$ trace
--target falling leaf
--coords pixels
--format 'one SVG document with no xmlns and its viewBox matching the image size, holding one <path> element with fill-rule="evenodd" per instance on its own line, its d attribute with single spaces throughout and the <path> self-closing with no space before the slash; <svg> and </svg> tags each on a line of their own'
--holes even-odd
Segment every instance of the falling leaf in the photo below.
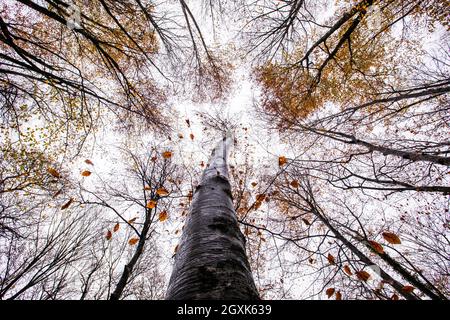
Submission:
<svg viewBox="0 0 450 320">
<path fill-rule="evenodd" d="M 406 286 L 403 286 L 401 290 L 403 291 L 401 292 L 407 293 L 411 293 L 413 292 L 415 288 L 414 287 L 409 285 L 404 285 Z"/>
<path fill-rule="evenodd" d="M 91 160 L 87 159 L 86 158 L 85 163 L 89 165 L 94 166 L 93 162 Z"/>
<path fill-rule="evenodd" d="M 258 182 L 253 182 L 251 183 L 252 187 L 256 187 L 257 183 Z"/>
<path fill-rule="evenodd" d="M 335 265 L 335 260 L 334 256 L 329 253 L 327 257 L 328 261 L 331 265 Z"/>
<path fill-rule="evenodd" d="M 81 175 L 85 177 L 87 177 L 91 175 L 92 173 L 90 171 L 86 170 L 82 172 Z"/>
<path fill-rule="evenodd" d="M 70 198 L 61 208 L 61 210 L 65 210 L 66 209 L 73 203 L 74 199 L 72 198 Z"/>
<path fill-rule="evenodd" d="M 47 170 L 47 172 L 51 175 L 56 178 L 61 178 L 61 176 L 59 172 L 53 168 L 51 167 L 50 166 Z"/>
<path fill-rule="evenodd" d="M 191 133 L 190 135 L 190 139 L 193 140 L 194 140 L 194 134 Z"/>
<path fill-rule="evenodd" d="M 302 221 L 307 225 L 311 225 L 311 224 L 306 218 L 302 218 Z"/>
<path fill-rule="evenodd" d="M 325 293 L 326 293 L 326 294 L 328 297 L 329 298 L 334 294 L 335 290 L 335 288 L 328 288 Z"/>
<path fill-rule="evenodd" d="M 338 300 L 342 300 L 342 295 L 340 291 L 337 291 L 335 295 L 335 299 Z"/>
<path fill-rule="evenodd" d="M 168 215 L 167 211 L 163 210 L 165 211 L 161 211 L 159 214 L 159 220 L 160 222 L 164 222 L 166 219 L 167 221 Z"/>
<path fill-rule="evenodd" d="M 299 183 L 298 180 L 294 180 L 289 184 L 294 188 L 298 188 L 299 187 Z"/>
<path fill-rule="evenodd" d="M 118 231 L 120 227 L 119 223 L 116 223 L 113 229 L 114 232 L 117 232 Z"/>
<path fill-rule="evenodd" d="M 361 281 L 367 282 L 368 279 L 370 279 L 370 274 L 365 271 L 361 270 L 363 271 L 358 271 L 355 273 L 358 279 L 363 280 Z"/>
<path fill-rule="evenodd" d="M 152 209 L 156 207 L 157 202 L 155 200 L 151 200 L 147 203 L 146 207 L 150 209 Z"/>
<path fill-rule="evenodd" d="M 112 233 L 109 229 L 106 234 L 106 236 L 105 236 L 108 241 L 112 239 Z"/>
<path fill-rule="evenodd" d="M 396 234 L 388 232 L 383 232 L 382 235 L 385 240 L 391 244 L 401 244 L 401 240 L 400 239 Z"/>
<path fill-rule="evenodd" d="M 353 274 L 349 266 L 347 265 L 346 264 L 343 268 L 344 272 L 350 276 L 353 275 Z"/>
<path fill-rule="evenodd" d="M 172 152 L 168 151 L 166 151 L 162 153 L 162 155 L 164 159 L 168 159 L 172 157 Z"/>
<path fill-rule="evenodd" d="M 368 242 L 371 247 L 378 253 L 380 254 L 384 254 L 384 250 L 382 246 L 382 245 L 377 242 L 369 240 Z"/>
<path fill-rule="evenodd" d="M 139 242 L 139 238 L 132 238 L 128 241 L 129 245 L 134 245 L 138 243 Z"/>
<path fill-rule="evenodd" d="M 129 224 L 133 224 L 137 219 L 137 217 L 135 217 L 129 220 L 128 221 Z"/>
<path fill-rule="evenodd" d="M 282 166 L 287 163 L 287 161 L 286 157 L 282 156 L 280 156 L 279 159 L 279 166 Z"/>
<path fill-rule="evenodd" d="M 163 197 L 161 196 L 166 196 L 170 193 L 164 188 L 160 188 L 159 189 L 158 188 L 156 192 L 159 196 Z"/>
</svg>

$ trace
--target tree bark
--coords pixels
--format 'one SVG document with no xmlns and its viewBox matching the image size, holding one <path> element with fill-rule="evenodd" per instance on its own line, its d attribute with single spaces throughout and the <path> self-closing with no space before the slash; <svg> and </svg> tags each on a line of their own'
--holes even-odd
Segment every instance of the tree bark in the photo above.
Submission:
<svg viewBox="0 0 450 320">
<path fill-rule="evenodd" d="M 227 155 L 231 141 L 230 137 L 224 137 L 212 152 L 209 163 L 203 174 L 200 185 L 196 189 L 181 239 L 175 257 L 175 261 L 166 296 L 167 300 L 200 300 L 211 299 L 254 300 L 259 298 L 245 251 L 245 238 L 239 228 L 235 211 L 233 206 L 231 188 L 228 178 Z"/>
</svg>

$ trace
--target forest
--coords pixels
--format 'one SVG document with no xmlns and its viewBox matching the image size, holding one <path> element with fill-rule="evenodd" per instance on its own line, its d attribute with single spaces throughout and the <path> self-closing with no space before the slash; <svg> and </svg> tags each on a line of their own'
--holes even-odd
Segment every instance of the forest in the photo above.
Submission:
<svg viewBox="0 0 450 320">
<path fill-rule="evenodd" d="M 0 1 L 0 300 L 391 300 L 447 300 L 450 296 L 450 24 L 449 0 L 20 0 Z"/>
</svg>

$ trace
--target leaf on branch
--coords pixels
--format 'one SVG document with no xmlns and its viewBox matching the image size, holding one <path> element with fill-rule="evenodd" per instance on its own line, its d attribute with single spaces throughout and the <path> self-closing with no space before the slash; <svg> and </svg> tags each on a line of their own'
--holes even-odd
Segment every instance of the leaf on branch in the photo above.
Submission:
<svg viewBox="0 0 450 320">
<path fill-rule="evenodd" d="M 144 187 L 145 192 L 146 191 L 150 191 L 151 189 L 151 187 L 147 185 Z"/>
<path fill-rule="evenodd" d="M 184 120 L 186 121 L 188 127 L 190 128 L 190 120 L 188 119 Z"/>
<path fill-rule="evenodd" d="M 177 244 L 174 249 L 174 254 L 176 254 L 178 250 L 179 246 L 178 244 Z"/>
<path fill-rule="evenodd" d="M 193 140 L 194 140 L 194 134 L 191 133 L 190 135 L 190 139 Z"/>
<path fill-rule="evenodd" d="M 385 240 L 391 244 L 401 244 L 401 240 L 400 239 L 396 234 L 389 232 L 383 232 L 382 235 Z"/>
<path fill-rule="evenodd" d="M 120 227 L 119 223 L 116 223 L 113 229 L 114 232 L 117 232 L 118 231 Z"/>
<path fill-rule="evenodd" d="M 299 187 L 299 183 L 298 180 L 294 180 L 289 184 L 294 188 L 298 188 Z"/>
<path fill-rule="evenodd" d="M 362 271 L 357 271 L 356 274 L 357 278 L 362 281 L 366 282 L 368 282 L 366 281 L 370 279 L 370 274 L 365 271 L 361 270 Z"/>
<path fill-rule="evenodd" d="M 146 208 L 151 209 L 155 208 L 157 203 L 155 200 L 151 200 L 147 203 Z"/>
<path fill-rule="evenodd" d="M 369 240 L 368 242 L 372 249 L 376 251 L 376 252 L 380 254 L 384 254 L 384 250 L 382 245 L 375 241 L 373 241 Z"/>
<path fill-rule="evenodd" d="M 51 175 L 56 178 L 61 178 L 61 176 L 59 172 L 53 168 L 51 167 L 50 166 L 47 170 L 47 172 Z"/>
<path fill-rule="evenodd" d="M 258 194 L 256 197 L 256 201 L 263 202 L 266 197 L 266 195 L 264 194 Z"/>
<path fill-rule="evenodd" d="M 178 135 L 179 139 L 183 139 L 184 138 L 183 134 L 179 133 Z"/>
<path fill-rule="evenodd" d="M 129 238 L 128 244 L 130 245 L 134 245 L 138 243 L 139 242 L 139 238 L 131 238 L 130 240 Z"/>
<path fill-rule="evenodd" d="M 167 211 L 163 210 L 165 211 L 161 211 L 159 214 L 159 220 L 160 222 L 164 222 L 166 219 L 167 221 L 168 215 Z"/>
<path fill-rule="evenodd" d="M 403 286 L 401 290 L 403 291 L 401 292 L 407 293 L 411 293 L 413 292 L 415 288 L 414 287 L 409 285 L 404 285 L 406 286 Z"/>
<path fill-rule="evenodd" d="M 84 177 L 87 177 L 91 175 L 92 173 L 90 171 L 86 170 L 84 171 L 80 174 Z"/>
<path fill-rule="evenodd" d="M 335 299 L 338 300 L 342 300 L 342 295 L 340 291 L 337 291 L 335 295 Z"/>
<path fill-rule="evenodd" d="M 335 292 L 335 288 L 328 288 L 325 293 L 326 293 L 326 295 L 328 296 L 328 300 Z"/>
<path fill-rule="evenodd" d="M 164 188 L 160 188 L 159 189 L 158 188 L 156 192 L 159 196 L 163 197 L 161 196 L 166 196 L 170 193 Z"/>
<path fill-rule="evenodd" d="M 331 265 L 335 265 L 335 263 L 336 265 L 334 256 L 329 253 L 327 257 L 328 261 Z"/>
<path fill-rule="evenodd" d="M 309 222 L 310 221 L 305 218 L 302 218 L 302 220 L 305 224 L 309 226 L 310 225 L 312 224 Z"/>
<path fill-rule="evenodd" d="M 73 203 L 74 199 L 72 198 L 70 198 L 61 208 L 61 210 L 65 210 Z"/>
<path fill-rule="evenodd" d="M 344 272 L 350 276 L 353 275 L 353 274 L 349 266 L 347 265 L 346 264 L 343 268 Z"/>
<path fill-rule="evenodd" d="M 257 183 L 258 182 L 252 182 L 251 185 L 252 187 L 256 187 Z"/>
<path fill-rule="evenodd" d="M 162 153 L 163 158 L 166 159 L 170 159 L 172 156 L 172 152 L 168 151 L 166 151 Z"/>
<path fill-rule="evenodd" d="M 137 219 L 137 217 L 135 217 L 129 220 L 128 221 L 129 224 L 133 224 Z"/>
<path fill-rule="evenodd" d="M 93 162 L 91 160 L 87 159 L 86 158 L 85 163 L 89 165 L 94 166 Z"/>
<path fill-rule="evenodd" d="M 108 241 L 112 239 L 112 232 L 109 230 L 108 230 L 105 237 Z"/>
<path fill-rule="evenodd" d="M 397 294 L 393 294 L 391 297 L 391 300 L 399 300 L 399 296 Z"/>
<path fill-rule="evenodd" d="M 287 162 L 287 161 L 286 157 L 282 156 L 280 156 L 279 159 L 279 166 L 282 166 L 286 164 Z"/>
</svg>

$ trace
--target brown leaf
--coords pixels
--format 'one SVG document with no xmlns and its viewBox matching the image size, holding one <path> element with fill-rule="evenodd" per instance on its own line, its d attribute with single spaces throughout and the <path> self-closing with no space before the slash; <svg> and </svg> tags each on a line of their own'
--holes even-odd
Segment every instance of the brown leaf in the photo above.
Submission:
<svg viewBox="0 0 450 320">
<path fill-rule="evenodd" d="M 350 276 L 353 275 L 353 274 L 349 266 L 347 265 L 346 264 L 343 268 L 344 272 Z"/>
<path fill-rule="evenodd" d="M 73 203 L 74 199 L 72 198 L 70 198 L 61 208 L 61 210 L 65 210 L 65 209 L 69 208 L 69 206 Z"/>
<path fill-rule="evenodd" d="M 172 152 L 168 151 L 166 151 L 162 153 L 162 155 L 164 159 L 168 159 L 172 157 Z"/>
<path fill-rule="evenodd" d="M 256 187 L 257 183 L 258 182 L 252 182 L 251 185 L 252 187 Z"/>
<path fill-rule="evenodd" d="M 286 157 L 282 156 L 280 156 L 279 159 L 279 166 L 282 166 L 286 164 L 287 162 L 287 161 Z"/>
<path fill-rule="evenodd" d="M 299 187 L 299 183 L 298 180 L 294 180 L 289 184 L 294 188 L 298 188 Z"/>
<path fill-rule="evenodd" d="M 311 225 L 311 224 L 306 218 L 302 218 L 302 221 L 307 225 Z"/>
<path fill-rule="evenodd" d="M 399 300 L 399 298 L 397 294 L 393 294 L 391 297 L 391 300 Z"/>
<path fill-rule="evenodd" d="M 146 207 L 150 209 L 152 209 L 156 207 L 157 202 L 155 200 L 151 200 L 147 203 Z"/>
<path fill-rule="evenodd" d="M 414 287 L 409 285 L 404 285 L 406 286 L 403 286 L 401 290 L 405 293 L 411 293 L 413 292 L 415 288 Z"/>
<path fill-rule="evenodd" d="M 167 221 L 168 215 L 167 211 L 163 210 L 165 211 L 161 211 L 159 214 L 159 220 L 160 222 L 164 222 L 166 219 Z"/>
<path fill-rule="evenodd" d="M 89 165 L 94 166 L 93 162 L 91 160 L 87 159 L 86 158 L 85 163 Z"/>
<path fill-rule="evenodd" d="M 369 240 L 368 242 L 372 249 L 374 249 L 377 253 L 382 254 L 384 254 L 384 250 L 382 246 L 382 245 L 377 242 Z"/>
<path fill-rule="evenodd" d="M 51 175 L 56 178 L 61 178 L 61 176 L 59 172 L 53 168 L 51 167 L 50 166 L 47 170 L 47 172 Z"/>
<path fill-rule="evenodd" d="M 174 249 L 174 254 L 176 254 L 179 248 L 179 245 L 177 244 Z"/>
<path fill-rule="evenodd" d="M 112 239 L 112 233 L 109 229 L 106 234 L 106 236 L 105 236 L 108 241 Z"/>
<path fill-rule="evenodd" d="M 329 253 L 327 257 L 328 261 L 331 265 L 335 265 L 335 260 L 334 256 Z"/>
<path fill-rule="evenodd" d="M 116 223 L 113 229 L 114 232 L 117 232 L 118 231 L 120 227 L 119 223 Z"/>
<path fill-rule="evenodd" d="M 138 243 L 139 242 L 139 238 L 131 238 L 130 240 L 129 238 L 128 244 L 130 245 L 134 245 Z"/>
<path fill-rule="evenodd" d="M 144 190 L 149 191 L 151 190 L 151 187 L 147 185 L 144 187 Z"/>
<path fill-rule="evenodd" d="M 261 207 L 262 203 L 261 201 L 256 201 L 254 204 L 253 209 L 256 210 L 257 210 Z"/>
<path fill-rule="evenodd" d="M 193 140 L 194 140 L 194 134 L 191 133 L 190 135 L 190 139 Z"/>
<path fill-rule="evenodd" d="M 161 196 L 166 196 L 170 193 L 164 188 L 160 188 L 159 189 L 158 188 L 156 192 L 159 196 L 163 197 Z"/>
<path fill-rule="evenodd" d="M 361 270 L 362 271 L 358 271 L 355 273 L 358 279 L 363 281 L 366 282 L 367 282 L 368 279 L 370 279 L 370 274 L 365 271 Z"/>
<path fill-rule="evenodd" d="M 325 292 L 329 299 L 335 292 L 335 288 L 329 288 L 325 291 L 327 292 Z"/>
<path fill-rule="evenodd" d="M 152 162 L 156 162 L 157 158 L 156 156 L 153 156 L 151 159 Z"/>
<path fill-rule="evenodd" d="M 203 167 L 205 166 L 204 161 L 201 161 L 200 166 Z"/>
<path fill-rule="evenodd" d="M 396 234 L 389 232 L 383 232 L 382 235 L 385 240 L 391 244 L 401 244 L 401 240 L 400 239 Z"/>
<path fill-rule="evenodd" d="M 179 139 L 183 139 L 184 137 L 180 132 L 178 135 Z"/>
<path fill-rule="evenodd" d="M 133 224 L 137 219 L 137 217 L 135 217 L 129 220 L 128 221 L 129 224 Z"/>
<path fill-rule="evenodd" d="M 335 299 L 338 300 L 342 300 L 342 295 L 340 291 L 337 291 L 335 295 Z"/>
<path fill-rule="evenodd" d="M 256 197 L 256 201 L 261 201 L 259 202 L 265 201 L 263 200 L 267 197 L 266 196 L 265 194 L 258 194 Z"/>
<path fill-rule="evenodd" d="M 186 121 L 188 127 L 190 127 L 190 120 L 188 119 L 184 120 Z"/>
<path fill-rule="evenodd" d="M 83 171 L 81 174 L 82 176 L 87 177 L 91 175 L 91 172 L 87 170 Z"/>
</svg>

